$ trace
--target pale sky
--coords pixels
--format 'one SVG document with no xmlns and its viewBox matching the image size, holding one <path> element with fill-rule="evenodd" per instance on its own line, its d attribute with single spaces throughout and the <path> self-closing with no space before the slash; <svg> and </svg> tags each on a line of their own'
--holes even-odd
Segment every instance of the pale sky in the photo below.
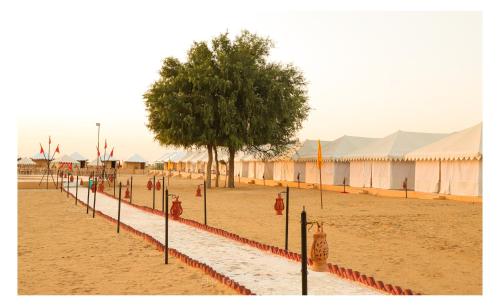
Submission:
<svg viewBox="0 0 500 306">
<path fill-rule="evenodd" d="M 12 76 L 5 86 L 18 94 L 13 102 L 17 109 L 18 156 L 31 156 L 39 151 L 39 141 L 46 146 L 48 135 L 61 146 L 61 154 L 69 154 L 76 151 L 94 160 L 97 134 L 96 122 L 101 122 L 101 148 L 105 137 L 119 159 L 126 159 L 136 152 L 151 161 L 159 157 L 165 149 L 155 142 L 145 126 L 147 120 L 142 95 L 157 77 L 163 58 L 173 56 L 183 59 L 193 41 L 209 40 L 227 29 L 232 37 L 244 29 L 272 38 L 275 44 L 270 60 L 294 64 L 303 71 L 308 82 L 309 102 L 313 109 L 299 134 L 299 138 L 332 140 L 343 135 L 383 137 L 397 130 L 432 132 L 451 132 L 471 126 L 482 120 L 482 103 L 481 14 L 473 12 L 434 13 L 424 12 L 404 12 L 264 11 L 260 13 L 242 9 L 235 11 L 174 9 L 167 4 L 100 4 L 96 6 L 74 3 L 59 3 L 35 2 L 26 7 L 21 4 L 6 13 L 11 30 L 5 36 L 12 47 L 2 54 L 2 67 Z"/>
</svg>

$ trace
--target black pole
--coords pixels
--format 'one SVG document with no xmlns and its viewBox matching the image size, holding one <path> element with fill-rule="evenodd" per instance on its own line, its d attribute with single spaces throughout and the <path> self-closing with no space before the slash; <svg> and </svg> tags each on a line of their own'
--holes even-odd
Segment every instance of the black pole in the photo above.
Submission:
<svg viewBox="0 0 500 306">
<path fill-rule="evenodd" d="M 94 177 L 93 186 L 95 183 L 95 190 L 93 202 L 93 218 L 95 218 L 95 209 L 97 193 L 98 192 L 97 190 L 98 184 L 97 186 L 98 181 L 98 177 L 96 176 Z"/>
<path fill-rule="evenodd" d="M 120 224 L 121 206 L 121 191 L 122 185 L 120 181 L 119 186 L 119 191 L 118 204 L 118 208 L 117 225 L 117 233 L 119 233 L 120 229 Z"/>
<path fill-rule="evenodd" d="M 204 224 L 207 225 L 207 209 L 206 192 L 206 180 L 204 180 Z"/>
<path fill-rule="evenodd" d="M 88 215 L 89 207 L 89 203 L 90 187 L 90 178 L 89 176 L 88 184 L 88 188 L 87 201 L 87 205 L 86 212 Z M 93 171 L 92 173 L 92 178 L 93 176 Z"/>
<path fill-rule="evenodd" d="M 69 197 L 69 191 L 70 177 L 69 173 L 68 171 L 67 180 L 67 197 Z"/>
<path fill-rule="evenodd" d="M 155 183 L 156 183 L 155 178 L 155 176 L 153 176 L 153 203 L 152 207 L 154 211 L 155 209 L 155 192 L 156 188 Z"/>
<path fill-rule="evenodd" d="M 114 192 L 113 194 L 115 198 L 116 196 L 116 178 L 117 180 L 116 173 L 116 168 L 115 171 L 113 178 L 113 185 Z"/>
<path fill-rule="evenodd" d="M 78 185 L 79 175 L 77 175 L 76 182 L 76 190 L 75 201 L 75 205 L 77 205 L 78 193 Z"/>
<path fill-rule="evenodd" d="M 165 180 L 163 175 L 162 180 L 162 211 L 163 213 L 165 211 L 164 206 L 165 202 L 164 200 L 165 196 L 164 192 L 165 194 Z"/>
<path fill-rule="evenodd" d="M 405 192 L 405 197 L 408 198 L 407 189 L 408 191 L 407 186 L 407 179 L 406 177 L 404 182 Z"/>
<path fill-rule="evenodd" d="M 164 196 L 165 198 L 165 215 L 164 213 L 165 219 L 165 241 L 164 254 L 164 258 L 165 264 L 168 264 L 168 189 L 166 189 L 165 192 Z"/>
<path fill-rule="evenodd" d="M 60 190 L 62 193 L 63 189 L 63 177 L 61 177 L 61 186 Z M 62 174 L 62 171 L 61 172 Z"/>
<path fill-rule="evenodd" d="M 132 204 L 132 187 L 133 183 L 132 179 L 133 181 L 133 176 L 131 176 L 130 181 L 130 204 Z"/>
<path fill-rule="evenodd" d="M 301 263 L 302 285 L 302 295 L 307 295 L 307 243 L 306 228 L 307 220 L 305 208 L 304 206 L 302 213 L 301 211 Z"/>
<path fill-rule="evenodd" d="M 345 189 L 346 184 L 345 183 L 345 178 L 344 176 L 343 185 L 343 192 L 345 193 L 346 192 Z"/>
<path fill-rule="evenodd" d="M 285 250 L 289 251 L 288 250 L 288 240 L 289 222 L 289 186 L 287 186 L 286 191 L 286 215 L 285 234 Z"/>
<path fill-rule="evenodd" d="M 56 183 L 56 189 L 57 189 L 59 185 L 58 186 L 59 180 L 58 181 L 59 176 L 59 170 L 57 170 Z"/>
</svg>

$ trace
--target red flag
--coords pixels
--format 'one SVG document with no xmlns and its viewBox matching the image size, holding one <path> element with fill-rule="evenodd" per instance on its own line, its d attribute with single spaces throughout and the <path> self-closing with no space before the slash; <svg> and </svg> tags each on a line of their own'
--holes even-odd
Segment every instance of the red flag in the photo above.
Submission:
<svg viewBox="0 0 500 306">
<path fill-rule="evenodd" d="M 110 157 L 114 157 L 113 156 L 114 147 L 111 151 L 110 156 Z"/>
<path fill-rule="evenodd" d="M 55 151 L 55 153 L 60 153 L 59 146 L 58 144 Z"/>
<path fill-rule="evenodd" d="M 98 157 L 100 157 L 100 152 L 98 146 L 97 148 L 96 146 L 97 150 Z"/>
<path fill-rule="evenodd" d="M 51 137 L 49 135 L 49 144 L 51 144 Z"/>
<path fill-rule="evenodd" d="M 40 145 L 41 149 L 40 150 L 40 154 L 44 154 L 44 150 L 41 144 Z"/>
<path fill-rule="evenodd" d="M 105 138 L 105 143 L 104 148 L 107 149 L 107 140 Z"/>
</svg>

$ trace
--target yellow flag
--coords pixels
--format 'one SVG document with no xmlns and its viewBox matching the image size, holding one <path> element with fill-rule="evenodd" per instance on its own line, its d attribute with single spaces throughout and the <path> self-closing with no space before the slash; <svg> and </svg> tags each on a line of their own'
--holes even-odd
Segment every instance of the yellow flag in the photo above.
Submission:
<svg viewBox="0 0 500 306">
<path fill-rule="evenodd" d="M 318 140 L 318 147 L 317 151 L 318 153 L 317 160 L 317 164 L 318 168 L 322 169 L 321 168 L 322 164 L 322 153 L 320 140 Z"/>
</svg>

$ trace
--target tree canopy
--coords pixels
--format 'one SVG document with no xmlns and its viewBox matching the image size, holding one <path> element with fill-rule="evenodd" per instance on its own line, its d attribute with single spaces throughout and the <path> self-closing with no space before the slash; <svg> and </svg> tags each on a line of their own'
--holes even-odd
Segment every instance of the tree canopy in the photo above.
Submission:
<svg viewBox="0 0 500 306">
<path fill-rule="evenodd" d="M 207 147 L 210 155 L 206 174 L 211 172 L 211 152 L 213 148 L 224 147 L 229 151 L 229 168 L 228 187 L 234 187 L 234 157 L 236 152 L 243 150 L 269 157 L 279 154 L 295 141 L 296 132 L 302 127 L 302 123 L 307 117 L 309 110 L 307 99 L 306 82 L 302 72 L 292 65 L 269 62 L 268 57 L 273 44 L 270 39 L 261 37 L 244 30 L 232 42 L 227 32 L 216 37 L 211 42 L 211 47 L 205 42 L 195 42 L 189 51 L 186 62 L 170 57 L 165 60 L 158 80 L 154 82 L 144 96 L 148 117 L 148 128 L 155 134 L 155 138 L 162 144 L 189 147 Z"/>
</svg>

